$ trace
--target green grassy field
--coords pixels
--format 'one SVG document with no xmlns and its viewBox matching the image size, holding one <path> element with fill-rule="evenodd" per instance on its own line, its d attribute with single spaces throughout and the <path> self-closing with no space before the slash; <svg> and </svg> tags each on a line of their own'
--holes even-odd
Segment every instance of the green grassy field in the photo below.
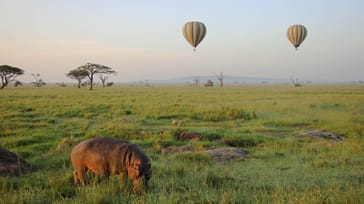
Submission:
<svg viewBox="0 0 364 204">
<path fill-rule="evenodd" d="M 0 146 L 19 154 L 35 168 L 34 172 L 15 177 L 0 177 L 0 203 L 364 203 L 364 87 L 345 85 L 315 85 L 298 87 L 271 85 L 216 87 L 163 86 L 141 87 L 122 86 L 105 88 L 97 88 L 93 91 L 71 87 L 8 87 L 0 92 Z M 98 136 L 108 136 L 127 139 L 140 145 L 146 152 L 152 162 L 153 174 L 150 182 L 151 192 L 142 195 L 131 193 L 128 189 L 121 187 L 117 176 L 99 181 L 93 175 L 89 175 L 89 184 L 84 187 L 74 186 L 69 155 L 72 147 L 68 147 L 59 153 L 54 150 L 64 138 L 69 138 L 73 146 L 83 140 Z M 161 156 L 161 150 L 167 146 L 191 144 L 198 150 L 216 146 L 224 146 L 231 145 L 243 148 L 249 152 L 246 159 L 217 164 L 209 156 L 198 151 L 186 153 L 176 153 L 169 156 Z M 296 136 L 310 130 L 326 130 L 345 137 L 345 141 L 337 141 Z M 202 140 L 176 141 L 176 134 L 179 129 L 202 135 Z M 181 126 L 176 126 L 171 124 L 172 119 L 181 121 Z"/>
</svg>

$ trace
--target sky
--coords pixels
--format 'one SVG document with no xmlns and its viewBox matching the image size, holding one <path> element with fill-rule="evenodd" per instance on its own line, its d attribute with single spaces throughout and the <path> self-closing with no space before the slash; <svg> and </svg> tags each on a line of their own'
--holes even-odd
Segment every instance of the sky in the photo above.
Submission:
<svg viewBox="0 0 364 204">
<path fill-rule="evenodd" d="M 17 78 L 24 81 L 33 81 L 32 74 L 39 73 L 44 82 L 71 82 L 66 73 L 88 62 L 109 66 L 118 73 L 109 77 L 109 81 L 122 82 L 170 79 L 189 76 L 205 76 L 223 72 L 225 76 L 234 76 L 288 79 L 292 77 L 305 81 L 336 81 L 340 82 L 364 80 L 364 21 L 364 0 L 253 0 L 110 0 L 0 0 L 0 64 L 6 64 L 24 69 L 25 74 Z M 187 21 L 199 21 L 204 23 L 207 29 L 207 34 L 195 52 L 183 37 L 182 28 Z M 308 31 L 308 36 L 296 52 L 285 35 L 288 27 L 294 24 L 304 24 Z"/>
</svg>

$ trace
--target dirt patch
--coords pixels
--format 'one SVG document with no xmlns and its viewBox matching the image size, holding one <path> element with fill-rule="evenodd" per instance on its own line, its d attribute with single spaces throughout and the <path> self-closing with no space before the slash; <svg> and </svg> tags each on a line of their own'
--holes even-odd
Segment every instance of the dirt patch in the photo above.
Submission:
<svg viewBox="0 0 364 204">
<path fill-rule="evenodd" d="M 18 156 L 14 153 L 4 149 L 0 147 L 0 176 L 9 175 L 13 175 L 17 176 L 21 174 L 21 173 L 25 173 L 28 172 L 32 170 L 31 165 L 28 163 L 22 158 Z"/>
<path fill-rule="evenodd" d="M 343 141 L 345 138 L 342 136 L 336 134 L 330 131 L 322 130 L 311 130 L 307 131 L 298 135 L 300 137 L 305 137 L 321 139 L 331 140 L 338 141 Z"/>
</svg>

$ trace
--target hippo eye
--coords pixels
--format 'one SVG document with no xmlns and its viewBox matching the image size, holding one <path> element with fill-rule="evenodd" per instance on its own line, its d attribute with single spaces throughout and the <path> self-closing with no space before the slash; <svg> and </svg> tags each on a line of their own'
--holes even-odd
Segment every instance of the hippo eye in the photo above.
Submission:
<svg viewBox="0 0 364 204">
<path fill-rule="evenodd" d="M 133 166 L 134 169 L 137 170 L 140 168 L 140 164 L 136 163 L 134 163 Z"/>
</svg>

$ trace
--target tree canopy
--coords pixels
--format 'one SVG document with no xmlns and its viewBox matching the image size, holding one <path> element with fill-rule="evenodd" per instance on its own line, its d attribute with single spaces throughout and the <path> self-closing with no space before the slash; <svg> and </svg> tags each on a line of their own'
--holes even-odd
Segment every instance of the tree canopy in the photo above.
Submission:
<svg viewBox="0 0 364 204">
<path fill-rule="evenodd" d="M 90 90 L 94 89 L 93 88 L 93 83 L 94 75 L 97 74 L 112 74 L 116 73 L 112 68 L 102 65 L 90 63 L 86 63 L 86 64 L 79 67 L 76 69 L 86 71 L 85 74 L 87 71 L 87 76 L 89 80 L 90 84 Z"/>
<path fill-rule="evenodd" d="M 0 89 L 2 89 L 6 87 L 10 82 L 14 81 L 17 76 L 24 74 L 24 72 L 22 69 L 15 67 L 14 67 L 7 65 L 0 65 L 0 70 L 1 84 Z"/>
<path fill-rule="evenodd" d="M 65 75 L 72 79 L 77 80 L 78 84 L 78 88 L 82 87 L 81 86 L 82 80 L 88 76 L 88 71 L 86 70 L 81 69 L 77 68 L 78 69 L 71 70 Z"/>
</svg>

